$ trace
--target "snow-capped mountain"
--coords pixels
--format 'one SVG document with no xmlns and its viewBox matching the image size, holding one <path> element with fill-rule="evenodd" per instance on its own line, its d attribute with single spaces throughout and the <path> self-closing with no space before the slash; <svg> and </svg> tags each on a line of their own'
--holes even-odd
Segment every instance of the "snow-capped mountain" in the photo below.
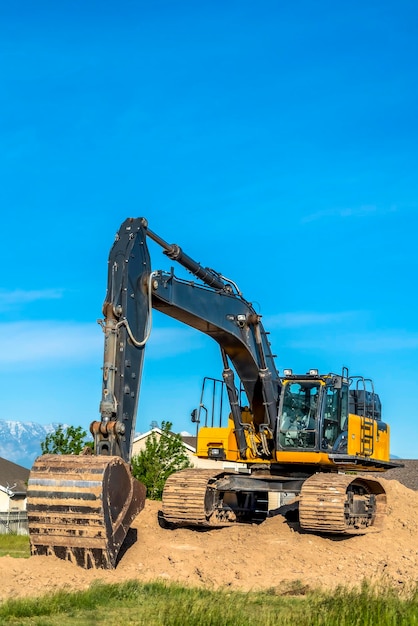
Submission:
<svg viewBox="0 0 418 626">
<path fill-rule="evenodd" d="M 35 458 L 41 454 L 41 449 L 40 444 L 48 434 L 56 430 L 60 424 L 56 423 L 45 425 L 32 422 L 24 422 L 4 420 L 0 420 L 0 457 L 21 465 L 27 468 L 31 467 Z"/>
</svg>

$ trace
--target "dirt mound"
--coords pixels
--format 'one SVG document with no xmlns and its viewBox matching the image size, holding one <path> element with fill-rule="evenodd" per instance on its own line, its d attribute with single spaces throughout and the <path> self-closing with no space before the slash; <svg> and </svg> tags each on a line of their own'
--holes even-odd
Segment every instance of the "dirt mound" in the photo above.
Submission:
<svg viewBox="0 0 418 626">
<path fill-rule="evenodd" d="M 410 489 L 418 490 L 418 460 L 412 459 L 401 459 L 395 461 L 403 466 L 386 471 L 384 475 L 386 479 L 396 480 L 398 481 Z M 380 478 L 382 474 L 370 473 L 369 475 Z"/>
<path fill-rule="evenodd" d="M 23 596 L 35 596 L 59 589 L 85 589 L 95 580 L 111 583 L 132 579 L 143 581 L 161 580 L 211 588 L 230 588 L 244 590 L 283 589 L 297 580 L 312 588 L 321 587 L 332 588 L 340 584 L 351 586 L 360 584 L 363 578 L 373 581 L 383 580 L 399 588 L 418 583 L 418 493 L 393 480 L 381 479 L 388 493 L 388 515 L 382 532 L 348 538 L 332 538 L 299 532 L 297 524 L 289 524 L 280 516 L 270 518 L 260 525 L 240 526 L 208 531 L 183 529 L 167 530 L 160 527 L 157 518 L 160 503 L 147 501 L 145 509 L 138 517 L 131 532 L 131 543 L 114 571 L 88 571 L 53 557 L 32 557 L 28 559 L 0 558 L 1 599 Z"/>
</svg>

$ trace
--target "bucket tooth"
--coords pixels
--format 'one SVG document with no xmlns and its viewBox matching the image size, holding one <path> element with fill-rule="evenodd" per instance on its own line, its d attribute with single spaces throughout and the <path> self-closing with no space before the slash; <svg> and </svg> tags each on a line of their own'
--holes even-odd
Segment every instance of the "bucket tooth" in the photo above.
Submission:
<svg viewBox="0 0 418 626">
<path fill-rule="evenodd" d="M 129 465 L 118 456 L 110 456 L 43 455 L 37 458 L 30 472 L 27 505 L 31 555 L 53 555 L 75 563 L 85 568 L 95 568 L 112 569 L 116 566 L 117 557 L 132 521 L 145 505 L 146 487 L 132 477 Z"/>
</svg>

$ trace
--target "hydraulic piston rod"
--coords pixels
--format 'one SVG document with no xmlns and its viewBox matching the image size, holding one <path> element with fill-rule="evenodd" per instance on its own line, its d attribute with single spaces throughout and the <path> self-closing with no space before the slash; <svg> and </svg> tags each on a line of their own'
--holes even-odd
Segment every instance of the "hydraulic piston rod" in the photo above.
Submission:
<svg viewBox="0 0 418 626">
<path fill-rule="evenodd" d="M 141 217 L 143 226 L 146 230 L 146 234 L 154 241 L 164 249 L 164 253 L 171 259 L 176 261 L 207 285 L 215 289 L 230 292 L 232 291 L 231 286 L 227 283 L 225 283 L 215 271 L 209 268 L 205 268 L 182 251 L 181 247 L 176 244 L 169 244 L 148 228 L 146 219 Z"/>
</svg>

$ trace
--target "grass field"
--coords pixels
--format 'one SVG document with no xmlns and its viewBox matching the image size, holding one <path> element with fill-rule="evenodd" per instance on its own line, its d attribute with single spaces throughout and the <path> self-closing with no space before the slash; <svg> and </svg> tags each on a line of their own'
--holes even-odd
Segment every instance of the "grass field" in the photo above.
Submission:
<svg viewBox="0 0 418 626">
<path fill-rule="evenodd" d="M 30 555 L 29 539 L 28 536 L 8 534 L 0 534 L 0 556 L 7 556 L 28 558 Z"/>
<path fill-rule="evenodd" d="M 160 583 L 144 584 L 134 581 L 118 585 L 95 584 L 88 591 L 75 593 L 62 592 L 30 600 L 9 600 L 0 606 L 0 623 L 25 626 L 92 626 L 97 624 L 107 626 L 276 626 L 361 626 L 413 626 L 418 624 L 418 589 L 406 599 L 400 599 L 394 592 L 387 589 L 376 593 L 372 588 L 365 586 L 359 591 L 338 590 L 332 593 L 306 591 L 301 584 L 285 590 L 285 595 L 277 595 L 277 592 L 249 593 L 194 589 Z"/>
</svg>

